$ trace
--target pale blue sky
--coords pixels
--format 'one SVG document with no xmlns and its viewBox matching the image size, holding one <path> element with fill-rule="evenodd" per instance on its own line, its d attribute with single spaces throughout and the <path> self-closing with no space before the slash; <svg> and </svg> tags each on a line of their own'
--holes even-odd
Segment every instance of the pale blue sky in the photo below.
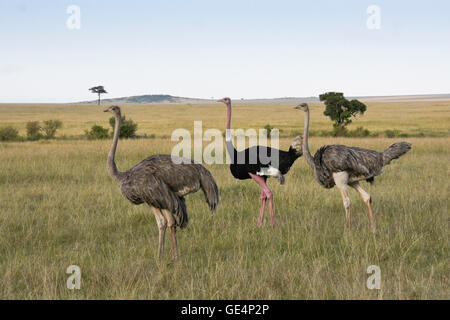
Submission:
<svg viewBox="0 0 450 320">
<path fill-rule="evenodd" d="M 204 98 L 228 96 L 235 98 L 263 98 L 293 96 L 315 96 L 326 91 L 337 90 L 349 96 L 443 93 L 449 93 L 450 51 L 450 0 L 421 1 L 385 0 L 376 1 L 354 0 L 333 1 L 241 0 L 141 0 L 116 1 L 106 0 L 0 0 L 0 102 L 67 102 L 94 99 L 88 87 L 103 84 L 110 93 L 105 97 L 114 97 L 145 94 L 166 94 Z M 81 30 L 70 30 L 66 27 L 67 7 L 73 4 L 81 8 Z M 366 11 L 369 5 L 378 5 L 381 9 L 381 30 L 369 30 L 366 26 L 368 15 Z"/>
</svg>

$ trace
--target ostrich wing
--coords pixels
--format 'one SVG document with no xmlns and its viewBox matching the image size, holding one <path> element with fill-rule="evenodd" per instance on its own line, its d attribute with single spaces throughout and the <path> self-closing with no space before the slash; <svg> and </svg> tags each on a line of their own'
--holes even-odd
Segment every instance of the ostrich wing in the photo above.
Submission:
<svg viewBox="0 0 450 320">
<path fill-rule="evenodd" d="M 161 154 L 159 155 L 153 155 L 145 159 L 132 168 L 127 173 L 128 176 L 126 180 L 130 180 L 134 183 L 138 184 L 142 189 L 148 182 L 149 184 L 152 177 L 156 178 L 160 181 L 168 185 L 173 192 L 180 196 L 183 196 L 197 191 L 200 187 L 199 170 L 200 172 L 202 166 L 189 159 L 184 159 L 176 158 L 177 162 L 184 161 L 181 163 L 174 163 L 170 155 Z"/>
<path fill-rule="evenodd" d="M 257 145 L 236 153 L 235 163 L 238 164 L 242 171 L 246 173 L 249 172 L 255 174 L 261 170 L 261 168 L 266 168 L 273 167 L 279 169 L 282 174 L 286 174 L 294 162 L 299 156 L 294 153 L 296 152 L 289 152 L 269 147 Z"/>
<path fill-rule="evenodd" d="M 136 204 L 144 203 L 144 202 L 158 209 L 165 209 L 172 213 L 175 217 L 177 222 L 177 226 L 184 228 L 188 225 L 188 216 L 184 198 L 176 194 L 165 181 L 154 175 L 150 175 L 137 180 L 135 179 L 129 179 L 123 182 L 121 186 L 122 193 L 132 202 Z"/>
<path fill-rule="evenodd" d="M 202 188 L 205 194 L 206 198 L 211 210 L 215 210 L 219 201 L 218 189 L 213 177 L 209 171 L 201 165 L 196 163 L 189 159 L 183 159 L 177 158 L 177 163 L 174 163 L 171 155 L 154 155 L 145 159 L 125 173 L 125 177 L 121 182 L 121 186 L 122 192 L 128 200 L 135 204 L 147 203 L 152 206 L 161 209 L 166 209 L 172 213 L 177 217 L 179 225 L 183 228 L 187 225 L 187 213 L 184 198 L 185 195 L 195 192 Z M 178 164 L 179 160 L 183 160 L 183 163 Z"/>
<path fill-rule="evenodd" d="M 203 166 L 189 159 L 183 158 L 176 158 L 177 162 L 182 159 L 184 163 L 178 164 L 173 163 L 172 156 L 160 155 L 159 160 L 159 169 L 154 174 L 160 179 L 164 181 L 177 196 L 184 196 L 188 194 L 196 192 L 200 189 L 202 189 L 204 193 L 206 202 L 207 202 L 212 212 L 216 211 L 219 201 L 219 193 L 217 185 L 211 173 Z"/>
<path fill-rule="evenodd" d="M 324 146 L 318 150 L 314 157 L 316 176 L 317 180 L 325 187 L 330 188 L 334 186 L 334 181 L 332 175 L 334 173 L 346 171 L 349 174 L 350 178 L 361 178 L 368 179 L 381 173 L 381 170 L 383 166 L 382 154 L 376 151 L 354 147 L 349 147 L 342 145 L 332 145 L 330 146 Z"/>
</svg>

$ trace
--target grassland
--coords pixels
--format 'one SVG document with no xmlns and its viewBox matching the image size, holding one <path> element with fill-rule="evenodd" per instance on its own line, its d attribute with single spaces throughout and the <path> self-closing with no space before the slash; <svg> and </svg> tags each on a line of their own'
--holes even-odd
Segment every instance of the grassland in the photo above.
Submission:
<svg viewBox="0 0 450 320">
<path fill-rule="evenodd" d="M 429 102 L 369 104 L 368 112 L 352 124 L 376 131 L 395 129 L 411 133 L 421 131 L 437 137 L 408 138 L 414 149 L 402 158 L 392 163 L 368 190 L 373 195 L 378 231 L 375 236 L 370 233 L 366 207 L 355 191 L 350 194 L 353 202 L 352 232 L 344 233 L 344 212 L 339 191 L 320 188 L 303 158 L 295 163 L 283 187 L 274 180 L 269 183 L 274 192 L 278 227 L 272 230 L 267 222 L 261 230 L 256 227 L 259 204 L 259 189 L 255 183 L 234 181 L 225 165 L 208 166 L 219 184 L 221 203 L 214 217 L 209 213 L 202 194 L 190 195 L 187 200 L 190 217 L 190 227 L 178 233 L 181 258 L 173 263 L 168 251 L 161 262 L 155 258 L 158 234 L 154 218 L 147 206 L 133 206 L 122 197 L 118 188 L 107 174 L 105 164 L 110 141 L 64 140 L 0 143 L 0 299 L 304 299 L 449 299 L 449 152 L 450 102 Z M 224 128 L 225 111 L 223 106 L 153 106 L 125 105 L 122 112 L 139 123 L 139 134 L 155 134 L 157 138 L 120 141 L 117 160 L 119 168 L 126 169 L 152 153 L 170 153 L 174 142 L 170 141 L 170 133 L 177 128 L 193 129 L 193 120 L 203 120 L 203 128 Z M 60 119 L 65 124 L 58 136 L 80 136 L 93 124 L 107 125 L 108 118 L 99 107 L 80 105 L 0 105 L 0 126 L 13 125 L 24 135 L 26 121 Z M 289 136 L 302 129 L 303 114 L 289 106 L 235 106 L 232 127 L 259 128 L 269 123 Z M 313 152 L 323 144 L 338 143 L 382 150 L 399 139 L 377 138 L 327 138 L 313 137 L 310 144 Z M 81 290 L 71 291 L 66 288 L 66 267 L 77 264 L 82 270 Z M 366 268 L 371 265 L 381 266 L 382 287 L 379 291 L 366 289 Z M 312 130 L 327 130 L 331 125 L 321 114 L 321 106 L 312 105 Z M 279 143 L 286 149 L 291 139 L 286 137 Z"/>
<path fill-rule="evenodd" d="M 368 109 L 364 116 L 359 117 L 349 126 L 350 130 L 361 126 L 375 133 L 394 129 L 413 136 L 421 134 L 432 137 L 441 136 L 450 136 L 450 116 L 449 112 L 450 101 L 429 102 L 368 103 Z M 139 123 L 139 134 L 155 135 L 160 138 L 169 137 L 175 128 L 184 128 L 193 131 L 193 120 L 202 120 L 204 129 L 213 128 L 224 128 L 225 120 L 225 113 L 224 106 L 220 104 L 212 105 L 127 105 L 122 108 L 123 113 Z M 0 127 L 10 125 L 18 129 L 21 135 L 27 134 L 25 129 L 27 121 L 38 121 L 56 119 L 63 121 L 64 127 L 58 131 L 58 137 L 81 137 L 94 123 L 109 128 L 108 117 L 102 112 L 105 106 L 87 105 L 16 105 L 0 104 Z M 292 105 L 256 105 L 236 104 L 233 110 L 233 128 L 262 128 L 268 124 L 280 130 L 281 136 L 291 137 L 303 130 L 303 115 L 294 109 Z M 324 107 L 320 104 L 311 104 L 311 116 L 313 120 L 312 133 L 331 129 L 331 121 L 323 115 Z"/>
</svg>

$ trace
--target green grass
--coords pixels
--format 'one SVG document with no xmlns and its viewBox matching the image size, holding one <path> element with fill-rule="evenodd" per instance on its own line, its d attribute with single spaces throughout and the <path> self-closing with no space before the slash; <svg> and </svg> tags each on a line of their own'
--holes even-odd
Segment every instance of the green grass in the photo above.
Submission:
<svg viewBox="0 0 450 320">
<path fill-rule="evenodd" d="M 158 232 L 153 214 L 147 206 L 133 206 L 124 198 L 106 170 L 106 158 L 111 141 L 49 141 L 0 143 L 0 299 L 380 299 L 449 299 L 449 230 L 448 226 L 449 170 L 449 137 L 435 138 L 407 138 L 413 145 L 412 151 L 386 168 L 373 186 L 363 184 L 372 195 L 378 230 L 375 236 L 370 233 L 367 209 L 357 193 L 352 190 L 352 232 L 344 233 L 345 215 L 339 191 L 322 189 L 314 180 L 313 174 L 302 158 L 295 163 L 283 187 L 271 179 L 269 185 L 274 193 L 278 226 L 272 230 L 267 219 L 262 229 L 256 227 L 259 205 L 259 188 L 254 182 L 233 180 L 226 165 L 208 166 L 219 185 L 221 202 L 215 216 L 210 215 L 201 192 L 187 197 L 187 204 L 190 215 L 190 223 L 187 229 L 178 232 L 180 259 L 174 262 L 170 257 L 170 242 L 167 238 L 165 254 L 161 262 L 156 258 Z M 175 143 L 161 137 L 179 126 L 191 128 L 194 120 L 202 119 L 197 112 L 189 116 L 186 106 L 176 106 L 173 112 L 186 120 L 169 122 L 156 139 L 120 140 L 117 161 L 119 169 L 127 169 L 147 156 L 156 153 L 169 153 Z M 328 138 L 312 137 L 311 142 L 312 153 L 323 144 L 338 143 L 381 150 L 399 139 L 377 138 Z M 143 133 L 154 133 L 147 124 L 160 122 L 152 116 L 146 117 L 142 107 L 127 106 L 124 113 L 143 125 Z M 81 291 L 66 290 L 66 268 L 70 265 L 79 265 L 82 272 Z M 366 289 L 366 268 L 371 265 L 381 266 L 382 290 Z M 71 133 L 81 132 L 86 122 L 104 124 L 108 121 L 92 113 L 83 121 L 71 123 Z M 20 123 L 47 116 L 28 116 L 18 112 L 13 120 L 2 118 L 0 123 Z M 209 127 L 218 122 L 222 128 L 225 110 L 221 108 L 215 120 L 210 113 L 204 116 Z M 406 109 L 405 122 L 393 128 L 408 126 L 415 109 Z M 258 118 L 247 127 L 262 127 L 268 122 Z M 280 147 L 286 150 L 291 139 L 281 139 Z M 302 127 L 303 115 L 297 112 L 295 121 Z M 281 116 L 275 116 L 272 127 L 282 123 Z M 443 114 L 437 113 L 436 122 L 443 126 Z M 62 120 L 65 124 L 69 118 L 58 108 Z M 235 113 L 240 123 L 244 122 L 237 107 Z M 278 114 L 278 107 L 272 107 L 273 114 Z M 313 114 L 312 129 L 316 125 Z"/>
</svg>

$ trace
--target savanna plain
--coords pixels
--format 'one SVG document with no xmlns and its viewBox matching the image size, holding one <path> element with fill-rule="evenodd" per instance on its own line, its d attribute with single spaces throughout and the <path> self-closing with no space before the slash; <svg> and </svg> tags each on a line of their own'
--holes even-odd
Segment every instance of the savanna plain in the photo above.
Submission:
<svg viewBox="0 0 450 320">
<path fill-rule="evenodd" d="M 201 192 L 188 196 L 187 203 L 190 219 L 188 228 L 177 233 L 180 258 L 176 261 L 171 259 L 169 237 L 162 260 L 157 259 L 158 228 L 151 210 L 145 205 L 133 206 L 124 197 L 105 169 L 111 139 L 91 141 L 83 138 L 84 131 L 96 124 L 109 128 L 109 115 L 102 112 L 106 105 L 0 105 L 0 126 L 13 126 L 24 136 L 27 121 L 58 119 L 64 122 L 55 139 L 30 142 L 0 142 L 0 299 L 449 299 L 449 225 L 450 101 L 426 102 L 368 103 L 368 111 L 352 123 L 350 129 L 361 126 L 373 133 L 380 133 L 376 137 L 348 138 L 323 137 L 314 133 L 331 129 L 331 122 L 323 116 L 323 104 L 311 104 L 311 131 L 310 146 L 312 154 L 323 144 L 343 144 L 382 151 L 394 142 L 405 140 L 413 144 L 412 150 L 386 168 L 374 185 L 362 184 L 372 194 L 377 233 L 371 234 L 366 206 L 355 191 L 351 189 L 352 209 L 352 230 L 345 233 L 345 214 L 339 190 L 325 190 L 315 182 L 313 173 L 302 157 L 295 163 L 282 186 L 275 180 L 268 180 L 274 194 L 277 225 L 273 230 L 267 220 L 261 229 L 256 226 L 259 207 L 259 187 L 251 181 L 235 181 L 226 164 L 207 165 L 219 185 L 220 203 L 216 213 L 211 215 Z M 171 134 L 177 127 L 193 131 L 194 121 L 203 121 L 203 130 L 214 128 L 224 130 L 226 113 L 223 104 L 211 105 L 122 105 L 122 113 L 138 124 L 138 134 L 148 138 L 120 140 L 116 159 L 119 169 L 125 170 L 154 153 L 169 153 L 178 142 L 171 140 Z M 234 106 L 232 128 L 258 129 L 268 125 L 280 129 L 280 149 L 287 149 L 293 137 L 303 131 L 303 112 L 293 109 L 293 105 L 247 105 L 243 103 Z M 74 264 L 81 268 L 81 290 L 68 290 L 66 268 Z M 381 270 L 381 290 L 370 290 L 366 287 L 367 267 L 377 265 Z M 385 130 L 399 130 L 405 137 L 389 138 Z"/>
</svg>

